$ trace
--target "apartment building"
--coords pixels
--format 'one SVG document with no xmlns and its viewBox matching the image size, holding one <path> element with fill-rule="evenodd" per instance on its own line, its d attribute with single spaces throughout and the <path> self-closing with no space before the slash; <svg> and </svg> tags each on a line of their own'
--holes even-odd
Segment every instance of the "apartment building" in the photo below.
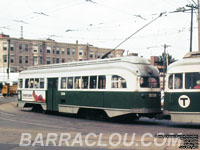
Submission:
<svg viewBox="0 0 200 150">
<path fill-rule="evenodd" d="M 57 42 L 51 39 L 43 40 L 37 40 L 18 38 L 13 38 L 8 35 L 0 34 L 0 68 L 7 68 L 8 66 L 8 60 L 9 58 L 10 66 L 10 71 L 13 72 L 19 72 L 26 69 L 30 66 L 48 64 L 62 63 L 76 61 L 91 60 L 96 59 L 100 59 L 104 54 L 108 52 L 113 49 L 95 47 L 95 46 L 88 44 L 79 44 L 77 40 L 76 43 L 63 43 Z M 109 57 L 119 57 L 123 56 L 124 50 L 122 49 L 117 49 L 110 54 Z M 8 50 L 10 45 L 10 53 Z M 10 43 L 9 45 L 9 41 L 10 39 Z"/>
</svg>

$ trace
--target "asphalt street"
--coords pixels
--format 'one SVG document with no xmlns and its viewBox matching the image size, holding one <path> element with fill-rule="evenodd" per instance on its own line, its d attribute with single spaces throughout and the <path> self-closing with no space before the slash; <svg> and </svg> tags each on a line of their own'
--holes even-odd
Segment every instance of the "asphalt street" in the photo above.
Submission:
<svg viewBox="0 0 200 150">
<path fill-rule="evenodd" d="M 0 102 L 0 150 L 65 150 L 63 149 L 72 150 L 98 150 L 115 149 L 119 150 L 130 149 L 142 150 L 146 149 L 151 150 L 170 150 L 181 149 L 178 144 L 173 145 L 173 141 L 168 141 L 168 138 L 166 142 L 161 138 L 156 138 L 155 135 L 164 134 L 166 135 L 171 134 L 175 135 L 179 134 L 190 135 L 196 135 L 200 136 L 200 124 L 180 123 L 173 123 L 169 120 L 161 120 L 142 118 L 140 120 L 132 121 L 131 123 L 123 122 L 102 121 L 97 119 L 94 120 L 82 119 L 66 114 L 50 114 L 34 112 L 30 109 L 20 110 L 17 106 L 16 97 L 5 98 L 1 97 Z M 66 135 L 69 137 L 67 142 L 61 142 L 60 146 L 59 144 L 62 135 Z M 56 137 L 55 143 L 48 140 L 50 134 Z M 22 140 L 23 135 L 27 138 L 29 134 L 29 141 Z M 128 143 L 134 142 L 133 144 L 128 146 L 124 144 L 124 140 Z M 20 141 L 25 144 L 30 144 L 27 146 L 20 145 Z M 198 139 L 198 145 L 200 142 L 198 137 Z M 181 145 L 185 142 L 181 141 Z"/>
</svg>

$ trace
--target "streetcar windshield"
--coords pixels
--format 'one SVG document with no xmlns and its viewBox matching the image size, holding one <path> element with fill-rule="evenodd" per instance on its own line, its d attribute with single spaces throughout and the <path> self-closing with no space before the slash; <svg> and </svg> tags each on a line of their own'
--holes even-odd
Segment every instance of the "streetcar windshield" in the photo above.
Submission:
<svg viewBox="0 0 200 150">
<path fill-rule="evenodd" d="M 200 72 L 194 72 L 192 73 L 186 73 L 185 76 L 185 88 L 188 89 L 200 89 Z"/>
<path fill-rule="evenodd" d="M 140 87 L 145 88 L 159 88 L 160 86 L 159 82 L 159 78 L 157 77 L 141 77 L 140 80 Z"/>
</svg>

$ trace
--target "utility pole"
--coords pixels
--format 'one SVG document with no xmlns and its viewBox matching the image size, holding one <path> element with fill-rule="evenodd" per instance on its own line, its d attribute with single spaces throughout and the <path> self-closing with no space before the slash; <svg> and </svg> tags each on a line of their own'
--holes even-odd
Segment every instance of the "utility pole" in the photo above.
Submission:
<svg viewBox="0 0 200 150">
<path fill-rule="evenodd" d="M 8 80 L 8 94 L 7 92 L 8 96 L 10 92 L 10 87 L 9 89 L 10 84 L 9 79 L 10 81 L 9 77 L 10 67 L 10 39 L 8 39 L 8 66 L 7 70 Z"/>
<path fill-rule="evenodd" d="M 193 29 L 193 11 L 195 6 L 192 4 L 190 5 L 186 5 L 186 7 L 190 7 L 191 9 L 191 20 L 190 33 L 190 52 L 192 52 L 192 43 Z"/>
<path fill-rule="evenodd" d="M 163 47 L 164 47 L 164 51 L 163 64 L 163 91 L 165 88 L 165 75 L 167 67 L 166 68 L 166 59 L 168 62 L 168 56 L 166 58 L 166 49 L 171 46 L 169 45 L 164 44 Z M 168 63 L 167 61 L 167 65 Z"/>
<path fill-rule="evenodd" d="M 200 51 L 200 0 L 197 0 L 198 12 L 198 18 L 197 16 L 198 24 L 198 51 Z"/>
</svg>

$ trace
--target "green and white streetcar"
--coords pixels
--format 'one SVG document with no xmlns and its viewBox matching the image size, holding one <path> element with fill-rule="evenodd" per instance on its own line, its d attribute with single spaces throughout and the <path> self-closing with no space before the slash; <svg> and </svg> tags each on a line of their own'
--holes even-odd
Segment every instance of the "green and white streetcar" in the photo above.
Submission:
<svg viewBox="0 0 200 150">
<path fill-rule="evenodd" d="M 200 123 L 200 52 L 192 52 L 185 55 L 184 58 L 172 64 L 168 67 L 167 74 L 167 82 L 165 90 L 164 109 L 164 114 L 168 114 L 171 116 L 171 120 L 175 122 L 185 122 Z"/>
<path fill-rule="evenodd" d="M 23 71 L 19 74 L 18 97 L 18 105 L 20 108 L 29 107 L 34 107 L 36 108 L 41 107 L 43 110 L 77 114 L 85 112 L 105 112 L 108 117 L 127 116 L 137 117 L 143 116 L 152 117 L 161 112 L 159 77 L 159 72 L 149 61 L 143 58 L 132 56 L 125 57 L 105 59 L 58 64 L 35 66 L 31 67 L 27 70 Z M 98 115 L 98 113 L 93 114 Z"/>
</svg>

